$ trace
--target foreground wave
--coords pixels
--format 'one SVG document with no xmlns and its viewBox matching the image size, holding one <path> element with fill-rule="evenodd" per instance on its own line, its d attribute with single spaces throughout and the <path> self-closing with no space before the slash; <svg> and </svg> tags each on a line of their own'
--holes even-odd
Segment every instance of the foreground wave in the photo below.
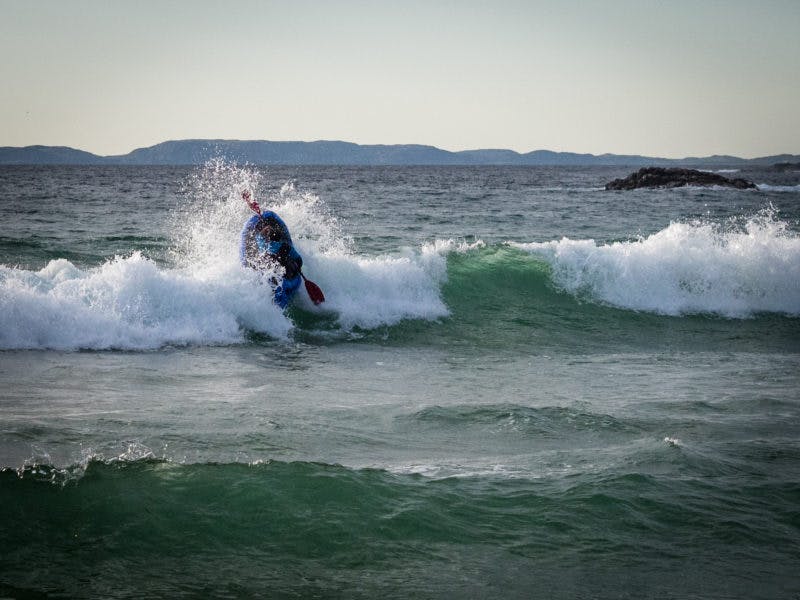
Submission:
<svg viewBox="0 0 800 600">
<path fill-rule="evenodd" d="M 452 596 L 453 591 L 488 596 L 503 586 L 521 593 L 544 592 L 556 582 L 569 585 L 570 577 L 559 566 L 589 562 L 593 576 L 587 579 L 571 568 L 582 590 L 602 595 L 625 589 L 627 597 L 658 592 L 681 595 L 686 589 L 707 597 L 724 597 L 726 590 L 708 587 L 696 563 L 713 551 L 714 582 L 726 581 L 727 589 L 761 598 L 799 587 L 786 577 L 784 565 L 792 562 L 800 485 L 777 481 L 741 483 L 741 478 L 676 479 L 643 472 L 601 473 L 565 480 L 549 481 L 484 477 L 434 480 L 418 476 L 314 463 L 216 464 L 181 465 L 152 460 L 113 463 L 89 462 L 83 477 L 55 484 L 46 466 L 0 471 L 0 566 L 0 590 L 11 595 L 39 593 L 80 597 L 101 595 L 105 597 L 268 594 L 273 588 L 285 595 L 338 594 L 366 597 L 379 592 L 430 597 Z M 630 567 L 642 566 L 655 559 L 661 567 L 642 581 L 630 580 L 621 588 L 616 580 Z M 742 563 L 757 562 L 760 581 L 750 580 Z M 544 580 L 529 568 L 532 563 L 549 569 Z M 569 590 L 557 588 L 554 597 L 569 597 Z M 130 568 L 148 575 L 131 579 Z M 29 569 L 47 563 L 49 569 Z"/>
</svg>

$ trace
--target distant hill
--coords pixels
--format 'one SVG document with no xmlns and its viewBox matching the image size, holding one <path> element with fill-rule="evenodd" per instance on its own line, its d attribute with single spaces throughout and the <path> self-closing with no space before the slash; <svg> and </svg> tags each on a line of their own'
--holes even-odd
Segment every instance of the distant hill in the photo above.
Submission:
<svg viewBox="0 0 800 600">
<path fill-rule="evenodd" d="M 0 164 L 23 164 L 27 165 L 34 164 L 102 164 L 106 159 L 91 153 L 62 146 L 46 146 L 36 145 L 24 147 L 0 147 Z"/>
<path fill-rule="evenodd" d="M 783 162 L 800 161 L 800 155 L 785 154 L 753 159 L 744 159 L 732 156 L 691 157 L 682 159 L 670 159 L 632 155 L 602 154 L 598 155 L 540 150 L 524 153 L 503 149 L 484 149 L 453 152 L 426 145 L 363 145 L 340 141 L 287 142 L 223 140 L 181 140 L 164 142 L 117 156 L 101 156 L 67 147 L 36 146 L 20 147 L 0 147 L 0 165 L 99 165 L 198 165 L 215 158 L 223 158 L 231 162 L 261 165 L 506 165 L 532 166 L 559 165 L 588 166 L 595 165 L 618 166 L 717 166 L 740 167 L 748 165 L 760 165 L 767 166 Z"/>
</svg>

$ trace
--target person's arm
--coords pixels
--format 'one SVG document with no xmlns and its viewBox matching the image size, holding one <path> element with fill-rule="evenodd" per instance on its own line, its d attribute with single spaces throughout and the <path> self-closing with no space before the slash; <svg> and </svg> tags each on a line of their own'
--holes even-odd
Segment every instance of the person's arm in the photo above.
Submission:
<svg viewBox="0 0 800 600">
<path fill-rule="evenodd" d="M 290 244 L 282 243 L 275 255 L 279 264 L 285 268 L 285 277 L 290 279 L 299 275 L 302 268 L 303 262 L 301 255 Z"/>
</svg>

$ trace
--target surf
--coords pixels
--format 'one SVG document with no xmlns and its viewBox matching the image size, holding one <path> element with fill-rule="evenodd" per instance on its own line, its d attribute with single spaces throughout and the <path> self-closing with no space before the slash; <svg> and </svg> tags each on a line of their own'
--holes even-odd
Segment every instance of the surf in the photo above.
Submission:
<svg viewBox="0 0 800 600">
<path fill-rule="evenodd" d="M 512 245 L 547 263 L 551 269 L 554 286 L 576 297 L 620 308 L 674 316 L 698 314 L 709 314 L 729 318 L 748 318 L 761 313 L 773 313 L 800 316 L 800 237 L 770 207 L 748 218 L 731 219 L 722 223 L 699 220 L 672 223 L 658 232 L 632 240 L 601 244 L 592 239 L 574 240 L 567 238 L 546 242 L 516 243 Z"/>
<path fill-rule="evenodd" d="M 609 337 L 605 330 L 621 328 L 620 338 L 635 337 L 636 327 L 663 328 L 662 317 L 706 317 L 745 320 L 765 315 L 794 318 L 800 315 L 800 236 L 773 208 L 723 221 L 700 219 L 673 222 L 650 234 L 612 241 L 562 238 L 545 241 L 511 241 L 488 244 L 474 238 L 428 239 L 415 245 L 363 253 L 357 246 L 345 214 L 334 214 L 323 198 L 288 181 L 277 184 L 256 168 L 214 161 L 189 173 L 182 187 L 181 199 L 169 215 L 170 247 L 153 255 L 141 249 L 85 264 L 66 256 L 51 258 L 41 267 L 0 265 L 0 349 L 113 350 L 148 350 L 173 346 L 242 344 L 261 340 L 328 342 L 391 339 L 393 343 L 464 343 L 479 347 L 562 343 L 569 347 L 594 332 L 597 340 Z M 250 212 L 240 198 L 243 190 L 252 190 L 264 209 L 273 210 L 284 219 L 305 262 L 304 271 L 325 291 L 326 303 L 316 308 L 302 290 L 287 312 L 276 308 L 263 277 L 241 267 L 238 254 L 239 233 Z"/>
</svg>

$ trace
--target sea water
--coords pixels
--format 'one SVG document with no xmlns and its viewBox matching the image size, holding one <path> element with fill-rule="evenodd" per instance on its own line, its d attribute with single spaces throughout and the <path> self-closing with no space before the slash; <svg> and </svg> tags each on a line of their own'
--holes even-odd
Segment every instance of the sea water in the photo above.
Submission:
<svg viewBox="0 0 800 600">
<path fill-rule="evenodd" d="M 390 167 L 248 167 L 219 160 L 200 167 L 2 167 L 0 178 L 0 595 L 11 597 L 645 598 L 797 598 L 800 591 L 800 174 L 755 170 L 736 173 L 759 183 L 759 190 L 684 189 L 605 192 L 604 183 L 629 172 L 626 168 Z M 272 304 L 268 278 L 238 265 L 239 230 L 249 214 L 239 195 L 245 189 L 285 219 L 304 261 L 304 273 L 324 290 L 327 302 L 316 308 L 302 291 L 285 313 Z"/>
</svg>

